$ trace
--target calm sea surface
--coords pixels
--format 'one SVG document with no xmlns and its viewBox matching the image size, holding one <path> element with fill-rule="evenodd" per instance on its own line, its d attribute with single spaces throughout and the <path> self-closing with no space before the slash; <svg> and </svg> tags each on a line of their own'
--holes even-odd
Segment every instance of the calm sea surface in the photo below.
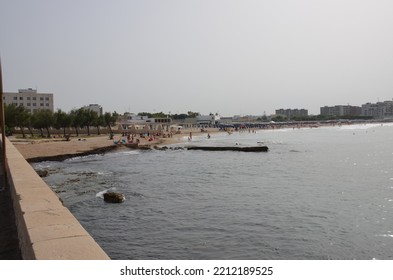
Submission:
<svg viewBox="0 0 393 280">
<path fill-rule="evenodd" d="M 255 145 L 261 141 L 271 149 L 266 153 L 214 152 L 178 150 L 158 151 L 140 151 L 126 150 L 114 153 L 76 158 L 60 162 L 44 162 L 33 165 L 37 169 L 48 169 L 52 172 L 45 180 L 62 199 L 64 203 L 112 259 L 374 259 L 393 259 L 393 126 L 389 124 L 374 124 L 306 129 L 262 130 L 253 133 L 213 134 L 211 139 L 193 137 L 193 145 Z M 108 189 L 114 189 L 125 194 L 127 200 L 121 204 L 105 203 L 99 194 Z"/>
</svg>

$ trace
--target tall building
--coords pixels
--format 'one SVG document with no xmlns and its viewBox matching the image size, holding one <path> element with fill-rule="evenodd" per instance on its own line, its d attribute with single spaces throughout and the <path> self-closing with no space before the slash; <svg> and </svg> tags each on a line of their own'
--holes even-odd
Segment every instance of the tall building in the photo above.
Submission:
<svg viewBox="0 0 393 280">
<path fill-rule="evenodd" d="M 280 109 L 276 110 L 276 115 L 280 115 L 284 116 L 288 119 L 290 119 L 294 117 L 307 117 L 308 115 L 308 110 L 304 109 Z"/>
<path fill-rule="evenodd" d="M 99 116 L 103 115 L 103 110 L 102 106 L 101 106 L 98 104 L 90 104 L 87 106 L 82 107 L 82 109 L 89 110 L 96 112 L 98 115 Z"/>
<path fill-rule="evenodd" d="M 3 99 L 4 104 L 11 105 L 9 104 L 14 104 L 17 106 L 22 106 L 26 108 L 31 114 L 38 110 L 43 109 L 48 109 L 54 112 L 54 102 L 53 93 L 37 93 L 37 90 L 30 88 L 27 89 L 19 89 L 17 93 L 15 92 L 4 92 Z"/>
<path fill-rule="evenodd" d="M 357 106 L 345 105 L 337 105 L 333 106 L 325 106 L 320 108 L 320 114 L 323 116 L 360 116 L 361 114 L 361 107 Z"/>
<path fill-rule="evenodd" d="M 392 118 L 393 116 L 393 101 L 383 101 L 385 102 L 369 103 L 363 104 L 361 108 L 361 112 L 363 116 L 369 116 L 374 118 L 377 119 Z"/>
</svg>

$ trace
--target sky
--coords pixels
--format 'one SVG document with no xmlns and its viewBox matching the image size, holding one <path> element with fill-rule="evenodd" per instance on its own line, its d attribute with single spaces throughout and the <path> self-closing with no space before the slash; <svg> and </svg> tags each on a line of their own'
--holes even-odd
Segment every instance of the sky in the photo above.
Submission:
<svg viewBox="0 0 393 280">
<path fill-rule="evenodd" d="M 276 109 L 307 109 L 310 114 L 319 114 L 321 106 L 348 105 L 359 105 L 393 99 L 393 1 L 389 0 L 167 0 L 33 0 L 0 0 L 0 53 L 2 65 L 4 91 L 15 92 L 21 88 L 35 88 L 42 93 L 54 93 L 54 106 L 66 112 L 90 104 L 100 104 L 105 112 L 159 112 L 179 114 L 191 111 L 203 114 L 217 113 L 223 116 L 274 114 Z"/>
</svg>

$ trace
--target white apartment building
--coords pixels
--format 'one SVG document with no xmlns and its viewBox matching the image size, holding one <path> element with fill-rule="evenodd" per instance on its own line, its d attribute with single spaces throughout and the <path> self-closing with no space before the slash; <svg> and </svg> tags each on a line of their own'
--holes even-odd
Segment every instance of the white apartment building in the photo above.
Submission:
<svg viewBox="0 0 393 280">
<path fill-rule="evenodd" d="M 13 104 L 17 106 L 22 106 L 26 108 L 31 114 L 38 110 L 43 109 L 48 109 L 54 112 L 54 104 L 53 93 L 37 93 L 37 90 L 30 88 L 27 89 L 19 89 L 18 92 L 4 92 L 3 97 L 3 102 L 8 105 Z"/>
<path fill-rule="evenodd" d="M 196 120 L 198 125 L 203 125 L 207 126 L 216 125 L 220 119 L 220 116 L 216 114 L 217 115 L 211 114 L 209 115 L 200 115 L 196 116 Z"/>
<path fill-rule="evenodd" d="M 170 118 L 150 118 L 147 116 L 142 116 L 131 113 L 125 113 L 124 115 L 119 118 L 118 123 L 122 129 L 123 131 L 127 131 L 132 127 L 139 127 L 148 128 L 152 130 L 158 130 L 159 126 L 161 129 L 164 127 L 168 128 L 171 123 L 172 123 L 172 119 Z"/>
<path fill-rule="evenodd" d="M 382 102 L 372 103 L 367 103 L 362 105 L 361 110 L 363 116 L 371 116 L 376 119 L 380 119 L 391 118 L 393 117 L 393 101 L 386 101 Z"/>
<path fill-rule="evenodd" d="M 284 116 L 289 119 L 293 118 L 294 117 L 307 117 L 308 115 L 308 110 L 304 109 L 280 109 L 276 110 L 276 115 L 279 115 Z"/>
</svg>

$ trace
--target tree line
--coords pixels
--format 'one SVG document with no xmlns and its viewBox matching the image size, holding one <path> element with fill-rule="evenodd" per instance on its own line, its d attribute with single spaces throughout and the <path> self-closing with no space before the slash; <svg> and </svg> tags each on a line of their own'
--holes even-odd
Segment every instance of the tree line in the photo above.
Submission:
<svg viewBox="0 0 393 280">
<path fill-rule="evenodd" d="M 4 107 L 5 123 L 6 129 L 9 133 L 13 129 L 20 128 L 23 138 L 25 138 L 28 132 L 34 138 L 33 129 L 36 129 L 40 131 L 40 136 L 45 138 L 44 131 L 46 132 L 46 137 L 51 137 L 50 130 L 54 128 L 59 130 L 63 130 L 63 137 L 67 136 L 66 130 L 70 128 L 74 128 L 77 136 L 79 136 L 79 129 L 87 128 L 87 133 L 90 137 L 90 127 L 97 127 L 97 134 L 100 134 L 100 127 L 107 127 L 112 135 L 112 131 L 111 127 L 115 125 L 119 115 L 116 112 L 112 113 L 107 112 L 99 117 L 97 112 L 87 109 L 74 109 L 67 113 L 59 109 L 55 113 L 48 109 L 38 110 L 31 114 L 24 106 L 17 106 L 14 104 L 5 104 Z"/>
</svg>

